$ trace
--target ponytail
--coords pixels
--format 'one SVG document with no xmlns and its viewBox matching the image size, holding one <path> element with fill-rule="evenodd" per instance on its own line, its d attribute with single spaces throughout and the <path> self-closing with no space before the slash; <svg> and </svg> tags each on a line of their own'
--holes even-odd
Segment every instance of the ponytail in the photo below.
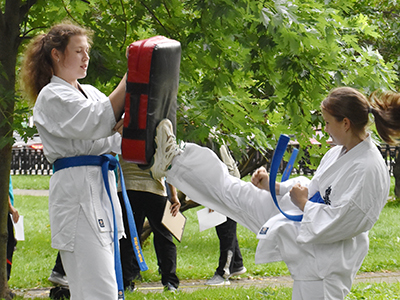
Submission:
<svg viewBox="0 0 400 300">
<path fill-rule="evenodd" d="M 374 116 L 376 128 L 381 138 L 387 143 L 393 145 L 399 142 L 395 140 L 400 138 L 400 94 L 393 92 L 373 92 L 369 98 L 369 101 L 371 105 L 371 109 L 370 111 Z"/>
<path fill-rule="evenodd" d="M 83 35 L 88 36 L 88 31 L 70 23 L 63 23 L 53 26 L 47 34 L 43 34 L 34 38 L 28 45 L 25 52 L 21 72 L 21 85 L 25 93 L 29 100 L 35 103 L 37 97 L 42 88 L 49 83 L 54 73 L 53 64 L 54 63 L 51 54 L 53 47 L 63 54 L 68 44 L 71 36 L 78 35 Z"/>
</svg>

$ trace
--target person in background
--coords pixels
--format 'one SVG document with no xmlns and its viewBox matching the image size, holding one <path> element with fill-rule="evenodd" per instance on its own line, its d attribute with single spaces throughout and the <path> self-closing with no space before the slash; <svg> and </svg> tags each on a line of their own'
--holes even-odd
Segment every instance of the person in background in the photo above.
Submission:
<svg viewBox="0 0 400 300">
<path fill-rule="evenodd" d="M 243 260 L 240 249 L 237 237 L 237 223 L 227 216 L 227 220 L 223 223 L 215 227 L 219 241 L 220 253 L 218 266 L 212 278 L 206 281 L 206 285 L 216 286 L 221 285 L 230 285 L 229 278 L 243 274 L 247 271 L 243 264 Z M 240 178 L 240 174 L 235 161 L 231 155 L 227 146 L 224 143 L 219 150 L 219 156 L 228 168 L 229 174 L 238 178 Z"/>
<path fill-rule="evenodd" d="M 78 80 L 85 78 L 89 64 L 90 32 L 79 26 L 66 22 L 52 26 L 48 32 L 33 39 L 26 49 L 21 72 L 22 87 L 34 104 L 33 113 L 34 122 L 42 140 L 44 153 L 48 161 L 54 165 L 55 171 L 50 180 L 49 199 L 49 211 L 51 231 L 52 247 L 59 250 L 67 276 L 72 300 L 117 300 L 119 292 L 116 279 L 114 255 L 114 235 L 123 236 L 122 215 L 115 184 L 110 184 L 110 199 L 105 190 L 104 180 L 115 182 L 114 172 L 110 170 L 103 176 L 101 165 L 84 165 L 88 157 L 101 161 L 106 157 L 102 154 L 120 153 L 121 135 L 114 130 L 120 119 L 123 111 L 125 99 L 126 74 L 111 94 L 107 96 L 90 84 L 80 84 Z M 86 157 L 80 164 L 74 165 L 82 155 Z M 117 224 L 118 232 L 114 234 L 113 218 Z"/>
<path fill-rule="evenodd" d="M 13 256 L 17 242 L 15 238 L 14 232 L 13 223 L 17 223 L 19 219 L 19 214 L 18 210 L 14 207 L 14 196 L 13 192 L 12 179 L 10 174 L 9 183 L 9 201 L 8 203 L 9 215 L 7 223 L 8 234 L 7 245 L 7 280 L 9 280 L 11 275 L 12 261 Z M 16 295 L 12 292 L 10 292 L 10 297 L 12 298 Z"/>
<path fill-rule="evenodd" d="M 148 219 L 154 235 L 153 241 L 161 277 L 161 281 L 166 291 L 174 292 L 178 289 L 179 283 L 179 279 L 176 274 L 176 266 L 177 254 L 172 235 L 169 230 L 161 223 L 167 201 L 171 201 L 171 213 L 174 217 L 178 213 L 181 205 L 177 196 L 176 189 L 169 184 L 170 198 L 168 197 L 166 184 L 164 179 L 153 179 L 150 174 L 149 170 L 140 168 L 137 164 L 125 161 L 120 155 L 119 159 L 123 173 L 128 196 L 134 215 L 138 236 L 142 235 L 144 219 Z M 135 257 L 131 240 L 125 208 L 122 198 L 121 188 L 121 184 L 118 183 L 119 196 L 123 213 L 123 218 L 126 230 L 126 238 L 120 239 L 120 249 L 123 272 L 125 290 L 133 291 L 135 288 L 135 281 L 141 280 L 140 270 Z"/>
<path fill-rule="evenodd" d="M 58 251 L 55 264 L 49 277 L 48 280 L 52 283 L 57 286 L 58 285 L 66 287 L 69 287 L 68 282 L 61 258 L 60 254 Z"/>
<path fill-rule="evenodd" d="M 294 280 L 292 296 L 292 300 L 337 299 L 344 299 L 349 292 L 356 274 L 368 252 L 369 244 L 368 233 L 375 223 L 388 198 L 390 186 L 390 176 L 386 165 L 367 128 L 372 114 L 379 135 L 386 143 L 395 144 L 400 136 L 400 94 L 392 93 L 372 94 L 368 99 L 357 90 L 349 87 L 339 87 L 331 91 L 321 104 L 321 110 L 325 125 L 325 130 L 331 137 L 335 146 L 324 155 L 316 172 L 311 180 L 305 177 L 293 178 L 281 183 L 277 182 L 275 187 L 281 209 L 303 215 L 301 222 L 290 220 L 280 213 L 273 201 L 269 188 L 269 176 L 264 167 L 255 171 L 250 182 L 245 182 L 229 174 L 226 167 L 211 150 L 194 144 L 186 143 L 184 150 L 177 146 L 171 123 L 167 120 L 161 121 L 157 128 L 155 140 L 157 146 L 151 171 L 153 178 L 165 177 L 168 182 L 197 202 L 231 218 L 256 233 L 260 240 L 256 253 L 256 264 L 284 260 Z M 316 196 L 320 199 L 317 203 L 307 200 Z"/>
</svg>

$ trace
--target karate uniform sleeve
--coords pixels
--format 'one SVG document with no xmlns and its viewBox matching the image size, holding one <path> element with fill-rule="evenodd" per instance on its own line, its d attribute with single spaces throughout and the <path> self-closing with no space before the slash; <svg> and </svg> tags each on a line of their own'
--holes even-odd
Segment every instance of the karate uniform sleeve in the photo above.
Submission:
<svg viewBox="0 0 400 300">
<path fill-rule="evenodd" d="M 294 177 L 286 181 L 282 182 L 280 182 L 279 195 L 283 196 L 284 195 L 290 191 L 295 184 L 300 183 L 302 187 L 303 186 L 308 187 L 308 186 L 310 183 L 310 179 L 306 178 L 308 177 L 301 176 L 297 176 L 299 177 Z"/>
<path fill-rule="evenodd" d="M 377 220 L 382 209 L 386 202 L 388 190 L 387 176 L 382 176 L 382 173 L 375 170 L 347 178 L 349 188 L 340 192 L 339 199 L 335 200 L 341 204 L 336 206 L 324 204 L 315 203 L 308 201 L 304 210 L 304 214 L 297 239 L 298 243 L 332 243 L 352 238 L 363 232 L 369 231 Z"/>
<path fill-rule="evenodd" d="M 35 123 L 39 124 L 47 129 L 54 136 L 71 139 L 94 140 L 107 137 L 113 134 L 113 128 L 116 123 L 111 103 L 107 97 L 93 87 L 90 93 L 89 99 L 85 98 L 81 93 L 74 91 L 70 88 L 66 88 L 58 84 L 53 84 L 45 87 L 40 96 L 40 103 L 35 104 Z"/>
<path fill-rule="evenodd" d="M 121 154 L 121 146 L 122 138 L 120 134 L 116 133 L 111 136 L 106 138 L 98 139 L 100 140 L 93 141 L 93 145 L 91 150 L 95 153 L 97 152 L 101 152 L 101 149 L 108 149 L 112 152 L 116 154 Z"/>
</svg>

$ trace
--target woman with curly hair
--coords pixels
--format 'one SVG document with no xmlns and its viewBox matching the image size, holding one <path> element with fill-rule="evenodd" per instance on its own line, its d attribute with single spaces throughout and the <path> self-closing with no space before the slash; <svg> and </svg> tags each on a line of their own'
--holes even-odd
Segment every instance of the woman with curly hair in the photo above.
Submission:
<svg viewBox="0 0 400 300">
<path fill-rule="evenodd" d="M 115 184 L 110 184 L 112 202 L 107 195 L 103 182 L 101 167 L 94 165 L 83 165 L 61 168 L 59 162 L 66 158 L 86 156 L 99 156 L 103 154 L 120 152 L 121 135 L 114 130 L 123 112 L 126 80 L 125 76 L 116 88 L 108 97 L 93 86 L 79 83 L 79 79 L 85 78 L 89 62 L 90 36 L 87 30 L 72 24 L 64 23 L 53 26 L 48 32 L 33 39 L 26 49 L 22 71 L 22 83 L 27 94 L 35 104 L 33 111 L 34 121 L 43 142 L 45 156 L 50 163 L 54 163 L 55 171 L 50 181 L 49 202 L 49 210 L 52 240 L 52 247 L 59 250 L 68 279 L 72 300 L 107 299 L 118 299 L 118 294 L 114 264 L 113 235 L 113 208 L 115 212 L 115 219 L 121 234 L 123 229 L 121 211 Z M 115 182 L 114 172 L 108 171 L 109 182 Z"/>
</svg>

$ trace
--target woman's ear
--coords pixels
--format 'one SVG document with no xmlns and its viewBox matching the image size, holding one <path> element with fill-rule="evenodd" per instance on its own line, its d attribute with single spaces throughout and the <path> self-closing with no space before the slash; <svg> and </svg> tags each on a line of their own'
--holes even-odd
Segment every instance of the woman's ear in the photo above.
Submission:
<svg viewBox="0 0 400 300">
<path fill-rule="evenodd" d="M 60 60 L 60 55 L 59 51 L 55 48 L 54 47 L 51 51 L 51 56 L 54 62 L 59 62 Z"/>
<path fill-rule="evenodd" d="M 346 132 L 351 128 L 351 121 L 346 117 L 345 117 L 342 122 L 343 122 L 343 125 Z"/>
</svg>

